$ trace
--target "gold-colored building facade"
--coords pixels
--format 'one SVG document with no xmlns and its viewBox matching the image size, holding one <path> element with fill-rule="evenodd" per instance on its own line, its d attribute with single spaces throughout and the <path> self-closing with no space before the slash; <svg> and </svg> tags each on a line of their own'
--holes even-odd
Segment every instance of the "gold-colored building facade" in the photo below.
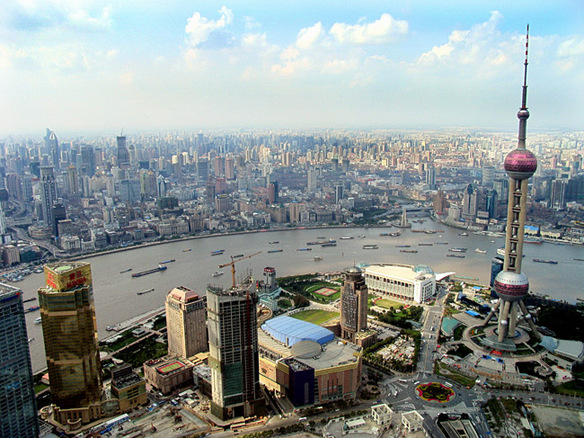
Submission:
<svg viewBox="0 0 584 438">
<path fill-rule="evenodd" d="M 167 328 L 168 350 L 169 355 L 173 355 L 178 357 L 187 358 L 204 351 L 208 351 L 208 340 L 206 322 L 206 307 L 204 298 L 200 296 L 190 289 L 183 286 L 178 286 L 169 292 L 166 299 L 166 314 Z"/>
<path fill-rule="evenodd" d="M 44 269 L 46 286 L 38 289 L 39 301 L 52 400 L 54 406 L 55 420 L 63 424 L 85 423 L 101 416 L 100 402 L 102 390 L 101 369 L 98 347 L 98 340 L 92 284 L 91 267 L 89 263 L 79 262 L 58 262 L 45 265 Z"/>
</svg>

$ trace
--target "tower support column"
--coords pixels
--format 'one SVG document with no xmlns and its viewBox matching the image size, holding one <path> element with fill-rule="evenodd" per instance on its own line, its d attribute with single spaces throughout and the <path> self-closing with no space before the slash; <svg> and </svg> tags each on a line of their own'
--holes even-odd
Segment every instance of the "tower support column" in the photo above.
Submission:
<svg viewBox="0 0 584 438">
<path fill-rule="evenodd" d="M 510 337 L 514 337 L 515 335 L 516 328 L 517 322 L 517 302 L 512 302 L 511 304 L 509 318 L 508 336 Z"/>
<path fill-rule="evenodd" d="M 503 342 L 506 336 L 509 322 L 508 319 L 510 308 L 511 302 L 505 301 L 502 308 L 499 319 L 499 323 L 498 342 Z"/>
<path fill-rule="evenodd" d="M 542 337 L 537 328 L 530 313 L 526 307 L 524 302 L 520 300 L 519 305 L 531 330 L 534 335 L 540 341 Z"/>
<path fill-rule="evenodd" d="M 483 323 L 483 325 L 481 326 L 485 327 L 487 326 L 489 322 L 496 313 L 502 301 L 503 300 L 499 299 L 490 312 Z"/>
</svg>

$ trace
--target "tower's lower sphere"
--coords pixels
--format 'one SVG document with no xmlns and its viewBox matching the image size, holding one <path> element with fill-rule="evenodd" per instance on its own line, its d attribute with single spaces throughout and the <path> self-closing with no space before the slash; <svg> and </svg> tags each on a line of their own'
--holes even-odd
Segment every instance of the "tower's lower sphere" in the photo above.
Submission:
<svg viewBox="0 0 584 438">
<path fill-rule="evenodd" d="M 530 178 L 534 174 L 537 169 L 537 159 L 532 152 L 526 149 L 515 149 L 506 156 L 504 163 L 504 167 L 510 178 L 522 180 Z"/>
<path fill-rule="evenodd" d="M 522 298 L 526 296 L 529 290 L 529 282 L 526 276 L 522 273 L 518 273 L 510 271 L 502 271 L 495 277 L 494 283 L 495 291 L 501 299 L 512 302 L 521 300 Z"/>
</svg>

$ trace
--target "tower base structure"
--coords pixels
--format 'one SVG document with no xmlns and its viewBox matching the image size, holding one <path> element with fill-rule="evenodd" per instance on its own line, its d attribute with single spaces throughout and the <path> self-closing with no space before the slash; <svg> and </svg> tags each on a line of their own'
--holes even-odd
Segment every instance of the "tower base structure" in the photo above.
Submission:
<svg viewBox="0 0 584 438">
<path fill-rule="evenodd" d="M 529 341 L 531 337 L 529 332 L 525 329 L 517 327 L 514 334 L 506 336 L 503 341 L 499 341 L 498 328 L 495 324 L 490 326 L 485 327 L 483 335 L 479 337 L 479 341 L 482 346 L 487 349 L 511 353 L 517 351 L 519 346 Z"/>
<path fill-rule="evenodd" d="M 475 326 L 475 329 L 483 329 L 482 333 L 472 337 L 473 341 L 486 352 L 505 355 L 514 353 L 521 349 L 524 345 L 529 344 L 530 339 L 541 339 L 538 331 L 534 332 L 526 326 L 516 327 L 513 334 L 507 334 L 501 342 L 499 335 L 499 329 L 498 325 L 492 324 L 487 326 L 481 325 Z"/>
</svg>

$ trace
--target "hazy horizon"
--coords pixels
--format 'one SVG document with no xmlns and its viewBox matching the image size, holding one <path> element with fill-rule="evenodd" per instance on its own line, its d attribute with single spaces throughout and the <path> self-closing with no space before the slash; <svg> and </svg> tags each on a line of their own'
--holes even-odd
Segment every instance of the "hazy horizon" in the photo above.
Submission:
<svg viewBox="0 0 584 438">
<path fill-rule="evenodd" d="M 0 137 L 43 136 L 47 126 L 60 136 L 147 132 L 229 130 L 384 130 L 406 131 L 462 129 L 513 133 L 517 128 L 516 112 L 520 106 L 526 23 L 531 24 L 528 81 L 529 132 L 583 130 L 580 104 L 584 99 L 584 4 L 575 0 L 545 1 L 452 1 L 446 5 L 428 0 L 388 3 L 368 0 L 357 4 L 348 1 L 284 2 L 270 9 L 262 2 L 192 2 L 177 0 L 170 5 L 153 1 L 43 0 L 8 0 L 0 14 L 0 80 L 1 102 Z"/>
</svg>

